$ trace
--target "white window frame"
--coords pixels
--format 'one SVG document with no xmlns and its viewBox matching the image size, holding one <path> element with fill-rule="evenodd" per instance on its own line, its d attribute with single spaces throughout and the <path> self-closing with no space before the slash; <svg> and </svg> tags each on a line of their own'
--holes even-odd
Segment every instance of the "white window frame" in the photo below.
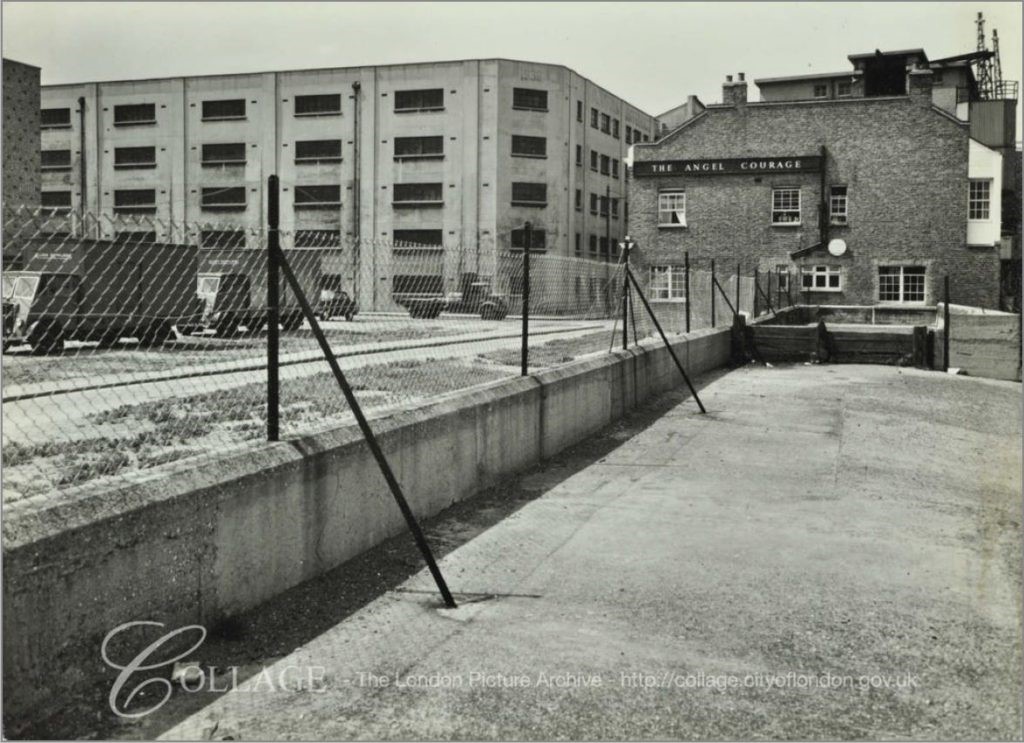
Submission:
<svg viewBox="0 0 1024 743">
<path fill-rule="evenodd" d="M 916 305 L 924 305 L 927 297 L 927 266 L 910 264 L 912 265 L 884 265 L 878 266 L 878 302 L 887 304 Z M 882 271 L 890 272 L 888 276 L 894 276 L 896 281 L 896 297 L 883 298 Z M 920 298 L 907 299 L 909 277 L 920 277 Z M 907 274 L 907 269 L 918 269 L 911 273 Z M 923 269 L 923 273 L 919 271 Z"/>
<path fill-rule="evenodd" d="M 969 182 L 968 209 L 968 220 L 972 222 L 986 222 L 991 221 L 992 179 L 986 178 L 971 178 Z M 975 196 L 975 186 L 984 186 L 984 197 Z M 976 208 L 984 210 L 984 216 L 973 216 Z"/>
<path fill-rule="evenodd" d="M 685 189 L 666 189 L 658 192 L 658 228 L 687 228 L 686 205 L 686 194 Z M 681 201 L 682 209 L 678 208 Z"/>
<path fill-rule="evenodd" d="M 830 224 L 839 226 L 848 224 L 849 220 L 848 205 L 849 207 L 849 187 L 843 184 L 835 184 L 829 187 L 829 220 Z M 846 189 L 840 197 L 833 192 L 838 188 Z M 836 209 L 840 204 L 842 207 L 841 211 Z"/>
<path fill-rule="evenodd" d="M 840 267 L 827 265 L 801 267 L 801 291 L 814 292 L 830 292 L 835 293 L 842 292 L 842 271 Z M 831 277 L 837 277 L 837 286 L 830 286 Z M 807 277 L 811 277 L 811 286 L 807 284 Z"/>
<path fill-rule="evenodd" d="M 676 265 L 650 265 L 649 270 L 649 281 L 648 290 L 650 298 L 655 301 L 685 302 L 685 267 Z"/>
<path fill-rule="evenodd" d="M 802 214 L 802 190 L 798 187 L 778 187 L 772 188 L 771 195 L 771 226 L 796 227 L 801 226 Z M 785 208 L 781 206 L 777 206 L 778 197 L 790 192 L 796 192 L 796 205 L 795 209 L 791 207 Z M 778 218 L 780 215 L 791 214 L 795 212 L 796 216 L 796 221 L 782 220 Z"/>
</svg>

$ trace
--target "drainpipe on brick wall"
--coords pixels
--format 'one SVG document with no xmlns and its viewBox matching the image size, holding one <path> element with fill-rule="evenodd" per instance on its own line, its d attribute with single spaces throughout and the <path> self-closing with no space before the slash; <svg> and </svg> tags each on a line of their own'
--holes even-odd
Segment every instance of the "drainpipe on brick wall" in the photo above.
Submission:
<svg viewBox="0 0 1024 743">
<path fill-rule="evenodd" d="M 80 184 L 81 218 L 84 219 L 87 208 L 87 190 L 86 167 L 85 101 L 85 96 L 78 97 L 79 109 L 80 141 Z"/>
<path fill-rule="evenodd" d="M 820 149 L 821 162 L 819 220 L 819 240 L 822 246 L 827 246 L 829 233 L 829 211 L 828 198 L 826 192 L 826 186 L 827 180 L 826 173 L 827 153 L 826 148 L 823 144 Z"/>
</svg>

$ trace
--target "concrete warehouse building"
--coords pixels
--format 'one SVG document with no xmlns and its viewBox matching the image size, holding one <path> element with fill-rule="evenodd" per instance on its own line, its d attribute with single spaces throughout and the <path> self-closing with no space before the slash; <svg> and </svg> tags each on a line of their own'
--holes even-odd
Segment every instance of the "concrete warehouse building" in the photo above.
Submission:
<svg viewBox="0 0 1024 743">
<path fill-rule="evenodd" d="M 4 204 L 38 204 L 41 190 L 39 122 L 40 112 L 40 67 L 4 58 L 2 62 L 3 74 L 3 147 L 2 196 Z"/>
<path fill-rule="evenodd" d="M 551 254 L 609 259 L 625 230 L 625 158 L 632 142 L 649 141 L 656 131 L 655 118 L 563 66 L 499 59 L 56 85 L 42 89 L 42 205 L 99 213 L 105 237 L 170 240 L 158 222 L 217 223 L 192 238 L 209 248 L 246 246 L 244 229 L 265 225 L 267 176 L 277 173 L 281 180 L 283 247 L 346 245 L 361 238 L 356 283 L 363 308 L 391 307 L 391 291 L 402 292 L 411 281 L 424 285 L 422 249 L 385 255 L 392 242 L 429 246 L 438 255 L 436 276 L 425 284 L 441 290 L 444 245 L 470 251 L 473 265 L 462 268 L 493 276 L 496 255 L 522 246 L 522 226 L 528 219 L 535 227 L 534 245 Z M 151 216 L 158 227 L 135 235 L 122 216 Z"/>
<path fill-rule="evenodd" d="M 690 106 L 696 113 L 657 141 L 634 148 L 630 233 L 639 246 L 637 258 L 647 264 L 656 296 L 671 302 L 683 300 L 683 254 L 688 251 L 692 265 L 706 269 L 712 258 L 730 274 L 740 262 L 746 272 L 797 272 L 802 300 L 830 304 L 933 304 L 942 299 L 944 275 L 950 274 L 954 302 L 993 308 L 1000 306 L 1000 251 L 1010 252 L 1015 223 L 1002 230 L 1002 199 L 1011 199 L 1010 216 L 1020 207 L 1019 193 L 1004 190 L 1003 151 L 1013 152 L 1016 86 L 1007 86 L 998 99 L 984 100 L 963 57 L 929 62 L 922 49 L 848 57 L 855 68 L 845 73 L 760 80 L 763 101 L 749 102 L 744 74 L 726 79 L 722 104 Z"/>
</svg>

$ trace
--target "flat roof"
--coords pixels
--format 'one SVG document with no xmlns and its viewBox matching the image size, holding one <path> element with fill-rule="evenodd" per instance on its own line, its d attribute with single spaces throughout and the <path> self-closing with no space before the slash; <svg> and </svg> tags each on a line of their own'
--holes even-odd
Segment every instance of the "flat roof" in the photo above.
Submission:
<svg viewBox="0 0 1024 743">
<path fill-rule="evenodd" d="M 2 61 L 16 64 L 28 67 L 39 70 L 41 70 L 41 67 L 9 58 L 3 56 Z"/>
<path fill-rule="evenodd" d="M 856 71 L 850 70 L 846 71 L 829 73 L 820 73 L 780 77 L 755 79 L 753 82 L 757 85 L 768 83 L 768 84 L 786 82 L 817 79 L 829 79 L 839 77 L 853 77 L 857 75 Z"/>
<path fill-rule="evenodd" d="M 880 56 L 900 56 L 921 55 L 927 62 L 927 56 L 922 48 L 911 49 L 891 51 L 881 52 L 877 50 L 873 52 L 854 54 L 848 55 L 848 60 L 852 61 L 858 59 L 862 59 Z"/>
</svg>

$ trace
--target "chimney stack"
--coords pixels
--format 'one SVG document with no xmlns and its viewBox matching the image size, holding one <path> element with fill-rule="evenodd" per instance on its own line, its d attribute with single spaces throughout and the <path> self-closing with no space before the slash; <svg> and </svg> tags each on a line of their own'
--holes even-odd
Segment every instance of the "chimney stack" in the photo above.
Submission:
<svg viewBox="0 0 1024 743">
<path fill-rule="evenodd" d="M 917 100 L 923 105 L 929 107 L 932 105 L 932 100 L 933 74 L 932 70 L 926 68 L 924 69 L 913 69 L 908 71 L 907 78 L 908 94 L 913 100 Z"/>
<path fill-rule="evenodd" d="M 745 80 L 745 73 L 738 73 L 738 81 L 733 82 L 733 75 L 726 75 L 726 81 L 723 85 L 723 103 L 727 105 L 744 106 L 747 102 L 747 83 Z"/>
</svg>

